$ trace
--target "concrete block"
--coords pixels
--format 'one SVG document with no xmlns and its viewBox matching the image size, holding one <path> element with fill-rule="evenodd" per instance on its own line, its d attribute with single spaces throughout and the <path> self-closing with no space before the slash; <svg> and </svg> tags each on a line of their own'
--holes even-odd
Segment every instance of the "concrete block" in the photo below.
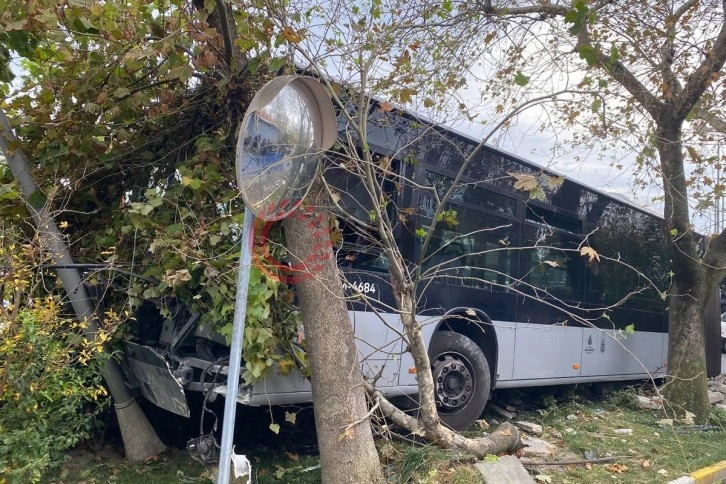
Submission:
<svg viewBox="0 0 726 484">
<path fill-rule="evenodd" d="M 524 421 L 518 421 L 514 423 L 514 424 L 521 429 L 531 434 L 539 436 L 543 433 L 543 429 L 541 425 Z"/>
<path fill-rule="evenodd" d="M 503 456 L 494 461 L 484 461 L 476 463 L 475 467 L 482 475 L 486 484 L 510 484 L 514 483 L 523 484 L 534 484 L 535 482 L 531 476 L 527 472 L 516 457 L 512 456 Z"/>
<path fill-rule="evenodd" d="M 715 404 L 720 402 L 724 400 L 724 396 L 722 393 L 709 391 L 708 393 L 708 397 L 711 404 Z"/>
<path fill-rule="evenodd" d="M 522 449 L 523 455 L 529 457 L 547 458 L 551 457 L 555 454 L 556 448 L 554 445 L 541 439 L 534 437 L 526 436 L 522 435 L 522 442 L 527 446 Z"/>
</svg>

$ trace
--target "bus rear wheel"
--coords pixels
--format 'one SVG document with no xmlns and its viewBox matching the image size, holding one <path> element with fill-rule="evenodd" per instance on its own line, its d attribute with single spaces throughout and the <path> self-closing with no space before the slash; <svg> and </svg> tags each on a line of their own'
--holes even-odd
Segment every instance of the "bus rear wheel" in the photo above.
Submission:
<svg viewBox="0 0 726 484">
<path fill-rule="evenodd" d="M 461 334 L 448 331 L 441 331 L 436 334 L 429 351 L 434 382 L 434 389 L 438 411 L 442 423 L 456 430 L 465 430 L 479 418 L 489 398 L 491 381 L 488 363 L 481 349 L 469 338 Z"/>
</svg>

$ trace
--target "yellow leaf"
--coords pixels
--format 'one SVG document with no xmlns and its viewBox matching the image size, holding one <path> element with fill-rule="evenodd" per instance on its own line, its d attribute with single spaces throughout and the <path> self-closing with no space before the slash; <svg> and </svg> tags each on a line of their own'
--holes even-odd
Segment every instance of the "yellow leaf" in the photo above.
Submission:
<svg viewBox="0 0 726 484">
<path fill-rule="evenodd" d="M 544 176 L 543 179 L 544 183 L 548 188 L 553 189 L 558 189 L 563 184 L 564 180 L 564 176 Z"/>
<path fill-rule="evenodd" d="M 701 158 L 697 151 L 691 146 L 686 146 L 686 149 L 688 152 L 693 161 L 697 163 L 701 161 Z"/>
<path fill-rule="evenodd" d="M 598 253 L 595 250 L 588 246 L 585 246 L 581 248 L 581 256 L 587 256 L 588 258 L 588 262 L 592 262 L 593 260 L 600 261 Z"/>
<path fill-rule="evenodd" d="M 399 93 L 398 97 L 400 102 L 404 104 L 412 101 L 412 96 L 416 94 L 416 91 L 412 89 L 407 88 L 403 88 Z"/>
<path fill-rule="evenodd" d="M 507 173 L 515 179 L 514 188 L 517 190 L 532 191 L 538 188 L 539 184 L 537 177 L 535 175 L 527 174 Z"/>
<path fill-rule="evenodd" d="M 610 466 L 607 469 L 611 472 L 618 474 L 620 474 L 628 471 L 630 469 L 626 466 L 618 463 L 615 463 Z"/>
<path fill-rule="evenodd" d="M 286 410 L 285 415 L 285 420 L 290 423 L 293 424 L 297 423 L 296 422 L 296 419 L 297 413 L 293 412 L 287 412 Z"/>
<path fill-rule="evenodd" d="M 288 42 L 295 44 L 299 43 L 302 39 L 301 35 L 288 26 L 287 26 L 282 29 L 282 34 Z"/>
</svg>

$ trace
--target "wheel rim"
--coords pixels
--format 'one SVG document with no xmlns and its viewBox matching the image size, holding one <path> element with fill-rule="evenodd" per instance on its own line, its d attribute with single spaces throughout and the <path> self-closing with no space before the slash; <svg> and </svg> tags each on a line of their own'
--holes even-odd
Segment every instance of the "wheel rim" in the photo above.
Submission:
<svg viewBox="0 0 726 484">
<path fill-rule="evenodd" d="M 462 355 L 457 353 L 444 353 L 436 358 L 433 362 L 432 367 L 437 405 L 442 412 L 449 413 L 460 411 L 471 399 L 477 386 L 470 362 Z"/>
</svg>

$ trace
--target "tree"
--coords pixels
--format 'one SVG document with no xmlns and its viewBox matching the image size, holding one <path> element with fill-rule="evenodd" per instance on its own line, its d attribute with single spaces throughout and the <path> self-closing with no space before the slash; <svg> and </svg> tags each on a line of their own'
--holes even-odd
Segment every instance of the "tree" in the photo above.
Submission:
<svg viewBox="0 0 726 484">
<path fill-rule="evenodd" d="M 722 111 L 719 101 L 724 91 L 723 68 L 726 57 L 726 25 L 722 2 L 651 2 L 646 5 L 636 2 L 578 1 L 572 2 L 523 2 L 515 6 L 497 4 L 487 1 L 471 10 L 464 7 L 459 12 L 462 16 L 522 33 L 524 29 L 537 34 L 535 41 L 546 49 L 549 73 L 566 71 L 578 86 L 596 91 L 599 98 L 588 96 L 584 101 L 567 103 L 562 110 L 568 124 L 579 124 L 587 129 L 582 136 L 622 141 L 637 147 L 639 163 L 654 170 L 661 182 L 667 243 L 673 266 L 672 282 L 668 296 L 670 318 L 667 399 L 679 413 L 692 412 L 701 423 L 707 418 L 709 408 L 707 399 L 703 325 L 705 307 L 726 272 L 726 234 L 722 232 L 711 237 L 705 250 L 700 250 L 691 215 L 689 189 L 701 195 L 701 209 L 722 196 L 723 187 L 708 176 L 709 146 L 724 138 L 719 130 Z M 508 52 L 511 63 L 509 73 L 520 72 L 524 86 L 530 79 L 522 73 L 536 72 L 542 67 L 524 44 L 516 44 Z M 566 65 L 565 58 L 576 54 L 580 60 L 572 69 Z M 703 124 L 695 120 L 703 120 L 716 130 L 693 130 Z M 687 174 L 687 152 L 697 167 Z M 722 160 L 713 160 L 716 169 L 722 166 Z"/>
<path fill-rule="evenodd" d="M 97 336 L 104 333 L 104 328 L 100 324 L 102 315 L 93 306 L 78 272 L 73 266 L 73 261 L 56 225 L 45 204 L 33 205 L 34 195 L 39 191 L 30 172 L 30 165 L 21 151 L 11 146 L 17 141 L 12 133 L 4 113 L 0 108 L 0 148 L 20 188 L 22 199 L 25 203 L 36 227 L 40 247 L 47 252 L 46 256 L 61 268 L 57 272 L 76 315 L 84 326 L 85 337 L 92 344 L 103 350 L 103 340 Z M 135 400 L 133 395 L 125 385 L 120 366 L 115 359 L 110 358 L 105 361 L 100 370 L 115 402 L 115 408 L 127 456 L 131 461 L 141 461 L 166 450 Z"/>
<path fill-rule="evenodd" d="M 422 234 L 424 248 L 418 261 L 405 260 L 394 233 L 416 209 L 392 204 L 390 191 L 407 184 L 422 185 L 392 166 L 394 158 L 407 160 L 407 149 L 416 144 L 420 132 L 431 134 L 433 127 L 402 127 L 399 139 L 389 141 L 390 156 L 377 157 L 369 146 L 373 137 L 368 130 L 377 122 L 386 123 L 386 119 L 377 116 L 395 109 L 389 102 L 374 103 L 370 92 L 383 93 L 399 103 L 408 104 L 417 96 L 424 107 L 444 109 L 443 97 L 448 91 L 461 86 L 461 68 L 466 69 L 466 63 L 453 62 L 432 71 L 432 66 L 451 55 L 456 59 L 457 49 L 467 45 L 469 29 L 458 22 L 447 22 L 450 7 L 424 2 L 403 6 L 373 1 L 334 4 L 322 11 L 308 10 L 306 16 L 289 14 L 305 7 L 292 4 L 289 10 L 271 9 L 271 17 L 279 23 L 279 28 L 288 31 L 300 62 L 319 74 L 329 88 L 347 137 L 347 143 L 341 143 L 330 167 L 344 172 L 363 187 L 346 206 L 338 203 L 345 192 L 327 185 L 334 213 L 351 226 L 354 233 L 382 252 L 387 260 L 391 289 L 396 298 L 395 312 L 400 315 L 404 330 L 402 337 L 414 359 L 419 386 L 418 419 L 405 414 L 393 406 L 368 382 L 367 387 L 374 401 L 393 422 L 444 447 L 464 449 L 480 457 L 518 447 L 519 439 L 516 429 L 506 425 L 487 438 L 466 440 L 441 422 L 437 413 L 431 364 L 417 318 L 421 288 L 436 275 L 436 269 L 427 273 L 421 267 L 428 257 L 425 248 L 439 224 L 456 223 L 455 215 L 446 211 L 446 202 L 458 188 L 459 178 L 486 140 L 472 152 L 462 153 L 463 164 L 453 185 L 444 189 L 435 207 L 428 234 Z M 508 114 L 497 127 L 504 125 L 518 110 L 542 100 L 534 99 Z M 425 18 L 439 16 L 443 18 L 442 25 L 434 26 L 426 23 Z"/>
<path fill-rule="evenodd" d="M 316 427 L 320 449 L 322 478 L 323 482 L 384 482 L 373 440 L 365 391 L 351 325 L 345 305 L 340 277 L 330 242 L 328 212 L 324 209 L 327 196 L 318 182 L 313 187 L 305 206 L 283 221 L 290 261 L 295 270 L 294 275 L 302 312 L 302 317 L 309 354 L 313 396 Z"/>
</svg>

